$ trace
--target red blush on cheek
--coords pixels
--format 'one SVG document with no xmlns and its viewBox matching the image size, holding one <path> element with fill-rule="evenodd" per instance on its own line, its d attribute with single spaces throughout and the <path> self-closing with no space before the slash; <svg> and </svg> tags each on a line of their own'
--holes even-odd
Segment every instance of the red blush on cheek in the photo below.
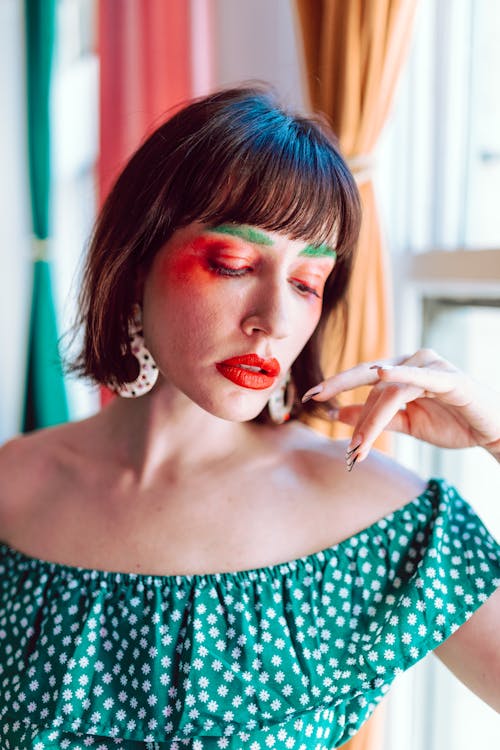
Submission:
<svg viewBox="0 0 500 750">
<path fill-rule="evenodd" d="M 198 252 L 193 252 L 191 247 L 189 251 L 182 251 L 170 255 L 166 255 L 160 262 L 157 271 L 159 277 L 167 283 L 176 283 L 180 285 L 192 284 L 199 285 L 205 285 L 216 281 L 209 272 L 206 257 Z"/>
</svg>

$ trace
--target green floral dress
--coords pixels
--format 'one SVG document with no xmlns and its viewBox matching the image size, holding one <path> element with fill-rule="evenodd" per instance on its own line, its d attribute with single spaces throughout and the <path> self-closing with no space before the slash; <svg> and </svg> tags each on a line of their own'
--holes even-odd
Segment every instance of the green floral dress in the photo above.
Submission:
<svg viewBox="0 0 500 750">
<path fill-rule="evenodd" d="M 446 639 L 500 586 L 500 547 L 465 500 L 442 479 L 431 479 L 421 495 L 362 531 L 329 548 L 286 563 L 231 573 L 167 576 L 106 572 L 42 561 L 0 544 L 0 748 L 8 750 L 103 750 L 107 748 L 181 750 L 264 750 L 268 749 L 321 750 L 339 747 L 354 735 L 386 693 L 394 679 Z"/>
</svg>

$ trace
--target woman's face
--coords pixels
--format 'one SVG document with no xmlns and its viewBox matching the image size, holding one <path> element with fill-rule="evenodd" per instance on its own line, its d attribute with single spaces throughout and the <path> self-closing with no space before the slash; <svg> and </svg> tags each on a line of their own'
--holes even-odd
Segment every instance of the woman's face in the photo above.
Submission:
<svg viewBox="0 0 500 750">
<path fill-rule="evenodd" d="M 315 247 L 302 240 L 290 240 L 284 235 L 244 225 L 230 224 L 212 227 L 200 224 L 191 224 L 176 232 L 157 254 L 143 285 L 143 316 L 145 340 L 164 378 L 205 410 L 221 418 L 236 421 L 252 420 L 263 409 L 271 393 L 279 384 L 315 329 L 321 315 L 323 287 L 335 261 L 334 251 L 325 246 Z"/>
</svg>

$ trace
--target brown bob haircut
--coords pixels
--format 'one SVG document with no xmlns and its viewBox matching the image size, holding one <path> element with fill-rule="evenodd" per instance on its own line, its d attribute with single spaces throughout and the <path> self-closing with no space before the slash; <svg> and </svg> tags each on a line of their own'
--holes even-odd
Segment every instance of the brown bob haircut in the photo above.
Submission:
<svg viewBox="0 0 500 750">
<path fill-rule="evenodd" d="M 360 224 L 360 202 L 356 184 L 338 149 L 335 137 L 322 117 L 302 117 L 284 110 L 271 86 L 252 85 L 221 90 L 188 104 L 155 130 L 131 157 L 111 190 L 98 217 L 83 270 L 77 326 L 83 328 L 82 350 L 66 370 L 113 388 L 136 378 L 128 337 L 136 277 L 149 268 L 154 257 L 176 230 L 196 220 L 212 226 L 233 222 L 280 232 L 315 245 L 330 244 L 338 253 L 335 267 L 327 280 L 320 323 L 292 366 L 292 377 L 299 395 L 324 378 L 319 361 L 326 324 L 333 315 L 346 331 L 346 295 Z M 312 400 L 303 406 L 297 401 L 291 416 L 322 409 Z M 255 419 L 267 421 L 267 408 Z"/>
</svg>

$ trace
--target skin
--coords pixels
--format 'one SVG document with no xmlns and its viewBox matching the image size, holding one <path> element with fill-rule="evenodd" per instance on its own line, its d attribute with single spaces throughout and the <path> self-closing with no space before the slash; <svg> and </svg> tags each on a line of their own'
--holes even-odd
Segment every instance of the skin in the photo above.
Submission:
<svg viewBox="0 0 500 750">
<path fill-rule="evenodd" d="M 283 377 L 313 332 L 320 318 L 322 294 L 325 282 L 334 265 L 332 256 L 303 256 L 304 240 L 292 240 L 271 232 L 264 233 L 245 227 L 210 228 L 195 224 L 178 231 L 156 257 L 142 290 L 144 327 L 148 346 L 165 380 L 184 392 L 194 403 L 223 419 L 246 421 L 256 416 L 264 408 L 272 389 L 250 392 L 224 378 L 214 364 L 241 354 L 255 353 L 265 359 L 277 358 Z"/>
<path fill-rule="evenodd" d="M 349 448 L 360 463 L 365 459 L 378 435 L 386 428 L 404 433 L 438 446 L 448 448 L 462 448 L 481 446 L 500 462 L 500 394 L 462 372 L 431 349 L 421 349 L 411 356 L 403 356 L 374 363 L 364 363 L 338 374 L 311 388 L 303 397 L 303 401 L 313 398 L 318 401 L 323 401 L 362 385 L 374 385 L 365 404 L 356 404 L 340 409 L 336 417 L 340 421 L 355 426 Z"/>
<path fill-rule="evenodd" d="M 266 231 L 268 242 L 255 242 L 256 236 L 212 231 L 196 224 L 177 232 L 156 257 L 149 274 L 138 281 L 137 290 L 144 307 L 144 332 L 161 374 L 153 391 L 138 399 L 116 399 L 91 418 L 14 439 L 0 449 L 0 539 L 29 555 L 66 564 L 101 569 L 177 575 L 240 570 L 276 564 L 331 546 L 375 522 L 423 492 L 427 482 L 368 446 L 387 424 L 440 446 L 446 426 L 455 441 L 477 441 L 493 454 L 500 448 L 499 395 L 484 398 L 465 375 L 426 349 L 393 362 L 396 370 L 371 369 L 375 362 L 363 363 L 324 382 L 316 398 L 326 398 L 364 383 L 374 385 L 366 404 L 342 408 L 337 418 L 355 426 L 354 439 L 364 436 L 362 462 L 353 473 L 346 473 L 343 457 L 348 441 L 330 441 L 297 422 L 278 427 L 255 425 L 247 421 L 258 414 L 270 393 L 243 389 L 217 373 L 215 362 L 253 350 L 265 357 L 276 357 L 285 373 L 311 334 L 320 316 L 320 298 L 304 290 L 304 283 L 319 292 L 335 260 L 302 253 L 308 244 Z M 435 652 L 460 679 L 489 704 L 500 711 L 500 679 L 499 590 Z M 246 269 L 242 275 L 227 276 L 213 270 L 213 252 L 219 266 L 229 262 Z M 427 419 L 402 420 L 401 404 L 426 411 Z"/>
</svg>

